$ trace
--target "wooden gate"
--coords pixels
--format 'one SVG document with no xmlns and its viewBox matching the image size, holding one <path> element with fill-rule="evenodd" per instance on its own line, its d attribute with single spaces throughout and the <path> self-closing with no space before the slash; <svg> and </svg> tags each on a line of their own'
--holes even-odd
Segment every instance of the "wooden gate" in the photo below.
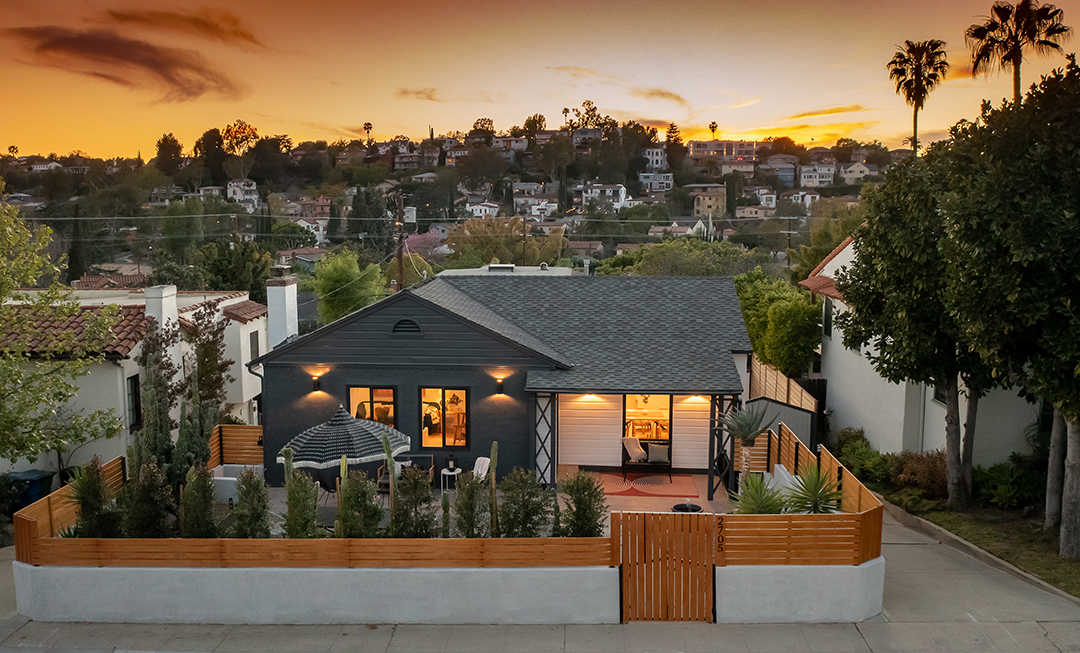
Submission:
<svg viewBox="0 0 1080 653">
<path fill-rule="evenodd" d="M 634 513 L 612 512 L 611 517 L 612 544 L 618 547 L 622 586 L 622 620 L 627 621 L 642 620 L 665 621 L 714 621 L 714 562 L 716 518 L 713 514 Z"/>
</svg>

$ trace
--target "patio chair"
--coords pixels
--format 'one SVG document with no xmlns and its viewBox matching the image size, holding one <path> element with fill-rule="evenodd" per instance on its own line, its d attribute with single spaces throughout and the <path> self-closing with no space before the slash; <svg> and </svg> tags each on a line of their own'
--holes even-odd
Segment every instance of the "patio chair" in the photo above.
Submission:
<svg viewBox="0 0 1080 653">
<path fill-rule="evenodd" d="M 427 454 L 405 454 L 394 459 L 395 477 L 400 478 L 405 467 L 412 466 L 427 470 L 429 484 L 434 485 L 434 466 L 433 455 Z M 384 461 L 380 466 L 377 473 L 379 493 L 389 494 L 390 480 L 387 463 Z"/>
<path fill-rule="evenodd" d="M 476 478 L 481 479 L 486 476 L 490 466 L 490 458 L 486 457 L 478 457 L 475 461 L 472 472 Z"/>
</svg>

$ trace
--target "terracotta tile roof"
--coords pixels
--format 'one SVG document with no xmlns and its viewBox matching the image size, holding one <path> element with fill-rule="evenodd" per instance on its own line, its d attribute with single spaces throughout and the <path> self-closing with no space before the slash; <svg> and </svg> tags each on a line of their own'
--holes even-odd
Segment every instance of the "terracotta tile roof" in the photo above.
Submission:
<svg viewBox="0 0 1080 653">
<path fill-rule="evenodd" d="M 830 262 L 846 247 L 852 242 L 853 238 L 849 235 L 845 240 L 840 243 L 833 251 L 820 262 L 810 274 L 809 279 L 819 275 L 826 265 Z"/>
<path fill-rule="evenodd" d="M 146 275 L 138 274 L 122 274 L 90 275 L 84 274 L 81 278 L 73 283 L 73 287 L 77 290 L 97 290 L 111 288 L 141 288 L 145 283 L 146 279 Z"/>
<path fill-rule="evenodd" d="M 267 316 L 268 310 L 265 305 L 249 300 L 226 306 L 223 310 L 224 316 L 235 321 L 245 324 L 255 319 L 262 317 Z"/>
<path fill-rule="evenodd" d="M 811 276 L 797 284 L 809 290 L 816 295 L 823 295 L 838 300 L 842 300 L 842 296 L 836 288 L 832 278 L 824 276 Z"/>
<path fill-rule="evenodd" d="M 115 338 L 98 352 L 109 358 L 125 358 L 145 335 L 150 321 L 147 317 L 143 306 L 121 306 L 117 323 L 112 327 Z M 65 319 L 57 321 L 43 320 L 35 322 L 34 327 L 39 336 L 29 343 L 28 351 L 32 355 L 44 353 L 59 334 L 72 332 L 77 338 L 82 335 L 90 316 L 102 310 L 101 306 L 81 307 L 79 312 Z"/>
</svg>

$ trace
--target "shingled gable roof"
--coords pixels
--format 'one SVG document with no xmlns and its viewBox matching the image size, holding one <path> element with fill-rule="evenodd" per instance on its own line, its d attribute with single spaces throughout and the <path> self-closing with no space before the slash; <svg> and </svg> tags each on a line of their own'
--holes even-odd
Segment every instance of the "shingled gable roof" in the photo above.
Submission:
<svg viewBox="0 0 1080 653">
<path fill-rule="evenodd" d="M 738 394 L 744 390 L 731 354 L 752 352 L 732 279 L 717 277 L 525 277 L 464 275 L 429 279 L 264 355 L 250 364 L 256 365 L 274 358 L 328 331 L 409 295 L 554 362 L 553 368 L 528 370 L 526 390 L 537 392 L 573 392 L 719 394 Z"/>
</svg>

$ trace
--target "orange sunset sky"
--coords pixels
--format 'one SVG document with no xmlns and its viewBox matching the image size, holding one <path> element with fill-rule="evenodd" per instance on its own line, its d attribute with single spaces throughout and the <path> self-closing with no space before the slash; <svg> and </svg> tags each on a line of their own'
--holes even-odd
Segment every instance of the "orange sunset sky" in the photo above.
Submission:
<svg viewBox="0 0 1080 653">
<path fill-rule="evenodd" d="M 98 157 L 152 155 L 161 133 L 174 132 L 188 151 L 204 130 L 244 118 L 265 134 L 290 134 L 295 141 L 363 137 L 362 124 L 371 121 L 375 139 L 404 134 L 419 140 L 429 131 L 468 130 L 477 117 L 492 117 L 497 131 L 521 123 L 534 112 L 546 115 L 549 128 L 563 124 L 562 109 L 592 99 L 604 114 L 654 125 L 677 122 L 685 138 L 708 137 L 707 123 L 717 121 L 719 137 L 754 139 L 787 134 L 799 142 L 830 145 L 841 135 L 898 147 L 911 130 L 911 111 L 889 81 L 884 65 L 904 40 L 944 39 L 953 70 L 919 115 L 922 141 L 940 138 L 957 119 L 977 117 L 982 98 L 998 103 L 1012 92 L 1008 73 L 971 79 L 963 31 L 989 13 L 990 0 L 828 1 L 602 1 L 400 0 L 393 2 L 262 0 L 219 0 L 207 6 L 154 0 L 3 0 L 0 15 L 0 152 L 15 144 L 21 154 L 82 151 Z M 1065 61 L 1060 54 L 1043 59 L 1031 54 L 1022 69 L 1025 87 Z M 1080 0 L 1060 2 L 1066 24 L 1080 27 Z M 1075 37 L 1064 44 L 1066 53 L 1080 49 Z"/>
</svg>

